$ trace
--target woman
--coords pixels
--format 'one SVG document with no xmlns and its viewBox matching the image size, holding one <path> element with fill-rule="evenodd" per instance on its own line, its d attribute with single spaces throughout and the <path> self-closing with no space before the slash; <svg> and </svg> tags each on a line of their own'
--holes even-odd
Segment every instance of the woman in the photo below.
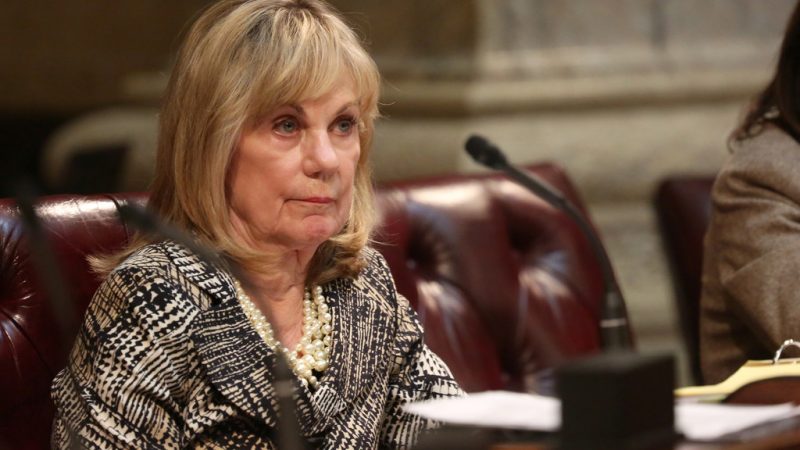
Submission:
<svg viewBox="0 0 800 450">
<path fill-rule="evenodd" d="M 349 28 L 326 4 L 317 0 L 234 0 L 215 3 L 198 18 L 185 39 L 170 81 L 161 117 L 157 167 L 149 207 L 163 218 L 193 234 L 202 243 L 219 251 L 234 270 L 213 265 L 176 243 L 145 235 L 122 255 L 95 261 L 96 267 L 109 273 L 90 305 L 67 368 L 54 379 L 53 395 L 57 408 L 54 435 L 55 447 L 120 448 L 273 448 L 278 414 L 274 378 L 276 357 L 286 355 L 293 369 L 300 431 L 305 439 L 325 448 L 408 448 L 428 423 L 401 410 L 408 401 L 461 393 L 445 365 L 422 342 L 421 329 L 407 301 L 397 294 L 383 257 L 366 246 L 373 221 L 368 152 L 377 110 L 378 70 Z"/>
<path fill-rule="evenodd" d="M 712 192 L 713 208 L 710 226 L 706 236 L 701 305 L 701 362 L 705 383 L 716 383 L 728 377 L 747 360 L 770 358 L 785 339 L 800 338 L 800 298 L 797 293 L 800 264 L 800 8 L 796 7 L 787 28 L 774 77 L 757 99 L 742 123 L 732 135 L 732 154 L 718 176 Z"/>
</svg>

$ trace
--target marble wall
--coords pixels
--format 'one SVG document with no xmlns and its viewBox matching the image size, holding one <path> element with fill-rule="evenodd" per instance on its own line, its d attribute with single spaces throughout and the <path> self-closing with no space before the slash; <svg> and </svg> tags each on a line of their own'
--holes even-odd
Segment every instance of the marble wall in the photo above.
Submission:
<svg viewBox="0 0 800 450">
<path fill-rule="evenodd" d="M 349 19 L 364 32 L 385 74 L 391 79 L 416 77 L 429 79 L 499 77 L 503 78 L 564 76 L 702 68 L 740 67 L 749 64 L 769 62 L 773 46 L 795 1 L 791 0 L 580 0 L 411 0 L 390 3 L 365 0 L 334 0 L 334 4 L 347 13 Z"/>
<path fill-rule="evenodd" d="M 703 0 L 510 0 L 416 1 L 381 3 L 365 0 L 338 0 L 334 2 L 365 36 L 386 80 L 383 97 L 385 115 L 375 153 L 378 177 L 387 179 L 473 169 L 458 152 L 464 137 L 474 130 L 490 134 L 519 163 L 546 158 L 562 161 L 595 200 L 642 199 L 650 195 L 655 181 L 668 172 L 714 172 L 725 155 L 725 138 L 743 105 L 767 80 L 793 0 Z M 611 167 L 598 171 L 598 160 Z"/>
</svg>

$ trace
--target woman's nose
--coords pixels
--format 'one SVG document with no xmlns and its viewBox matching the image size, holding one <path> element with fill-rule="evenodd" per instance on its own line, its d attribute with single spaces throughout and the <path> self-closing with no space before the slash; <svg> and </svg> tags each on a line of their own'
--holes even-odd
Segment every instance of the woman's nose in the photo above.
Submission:
<svg viewBox="0 0 800 450">
<path fill-rule="evenodd" d="M 331 172 L 338 168 L 339 164 L 338 154 L 327 132 L 315 132 L 310 134 L 309 142 L 306 151 L 305 163 L 304 164 L 305 170 L 309 176 L 314 176 L 323 173 Z"/>
</svg>

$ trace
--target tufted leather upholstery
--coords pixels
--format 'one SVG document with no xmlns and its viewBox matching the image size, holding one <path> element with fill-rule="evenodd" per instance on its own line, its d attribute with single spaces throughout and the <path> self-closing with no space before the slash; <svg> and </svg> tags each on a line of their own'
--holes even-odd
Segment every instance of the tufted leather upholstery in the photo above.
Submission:
<svg viewBox="0 0 800 450">
<path fill-rule="evenodd" d="M 379 250 L 386 256 L 399 289 L 420 313 L 429 345 L 448 363 L 463 386 L 470 391 L 500 388 L 519 390 L 542 388 L 539 373 L 566 358 L 598 351 L 598 306 L 602 291 L 600 271 L 578 229 L 566 217 L 511 182 L 494 175 L 462 175 L 399 183 L 379 189 L 378 200 L 384 224 L 377 236 Z M 49 396 L 50 380 L 64 364 L 70 343 L 58 342 L 55 322 L 31 262 L 26 239 L 12 201 L 0 202 L 0 331 L 0 443 L 16 449 L 47 448 L 52 411 Z M 119 249 L 127 243 L 132 233 L 115 216 L 120 202 L 145 200 L 141 193 L 86 197 L 60 196 L 45 198 L 37 208 L 66 279 L 76 312 L 81 315 L 99 282 L 89 273 L 85 255 Z M 554 165 L 542 164 L 531 168 L 582 208 L 576 192 L 564 173 Z"/>
<path fill-rule="evenodd" d="M 382 232 L 376 238 L 385 244 L 377 246 L 387 258 L 400 292 L 407 296 L 418 312 L 425 327 L 429 346 L 444 358 L 467 391 L 494 389 L 533 390 L 538 388 L 536 373 L 560 362 L 562 358 L 589 353 L 599 348 L 597 326 L 602 284 L 599 269 L 577 227 L 564 215 L 501 175 L 479 175 L 470 177 L 458 176 L 400 183 L 380 193 L 380 203 L 384 212 Z M 581 207 L 577 194 L 564 173 L 554 165 L 537 165 L 534 170 Z"/>
<path fill-rule="evenodd" d="M 3 254 L 0 263 L 0 400 L 0 449 L 4 444 L 13 449 L 46 448 L 52 419 L 52 405 L 49 398 L 49 386 L 53 377 L 65 364 L 70 343 L 60 342 L 57 322 L 52 313 L 31 257 L 30 249 L 15 203 L 10 200 L 1 200 L 0 205 L 0 250 Z M 81 317 L 99 281 L 89 273 L 86 254 L 110 252 L 125 246 L 131 233 L 117 218 L 117 204 L 131 199 L 143 201 L 143 195 L 105 195 L 84 197 L 57 196 L 49 197 L 39 203 L 37 210 L 64 278 L 69 281 L 67 294 L 73 301 L 74 312 Z M 78 330 L 68 330 L 73 337 Z"/>
<path fill-rule="evenodd" d="M 655 202 L 661 233 L 666 253 L 669 259 L 681 329 L 690 363 L 690 370 L 696 384 L 702 382 L 699 360 L 699 304 L 700 300 L 703 250 L 703 239 L 710 220 L 711 208 L 711 190 L 714 180 L 714 176 L 673 176 L 663 180 L 657 188 Z"/>
</svg>

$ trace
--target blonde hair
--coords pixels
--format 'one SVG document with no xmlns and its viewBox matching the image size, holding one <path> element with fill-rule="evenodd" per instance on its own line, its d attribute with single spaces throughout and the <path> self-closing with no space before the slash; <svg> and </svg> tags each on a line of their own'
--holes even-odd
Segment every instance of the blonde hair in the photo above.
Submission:
<svg viewBox="0 0 800 450">
<path fill-rule="evenodd" d="M 359 254 L 369 240 L 374 221 L 372 186 L 368 158 L 375 120 L 378 114 L 379 75 L 375 63 L 361 45 L 356 35 L 333 9 L 321 0 L 225 0 L 212 5 L 192 25 L 182 45 L 168 85 L 161 113 L 156 168 L 148 207 L 166 221 L 191 232 L 201 240 L 249 270 L 268 271 L 270 262 L 264 256 L 234 240 L 230 224 L 226 180 L 231 160 L 243 128 L 250 122 L 282 105 L 317 98 L 335 88 L 343 75 L 349 76 L 356 90 L 360 109 L 359 133 L 361 152 L 356 170 L 353 203 L 348 221 L 342 230 L 319 247 L 310 264 L 306 282 L 323 283 L 338 277 L 356 275 L 364 265 Z M 93 266 L 106 273 L 133 251 L 155 239 L 140 235 L 122 254 L 96 261 Z"/>
</svg>

